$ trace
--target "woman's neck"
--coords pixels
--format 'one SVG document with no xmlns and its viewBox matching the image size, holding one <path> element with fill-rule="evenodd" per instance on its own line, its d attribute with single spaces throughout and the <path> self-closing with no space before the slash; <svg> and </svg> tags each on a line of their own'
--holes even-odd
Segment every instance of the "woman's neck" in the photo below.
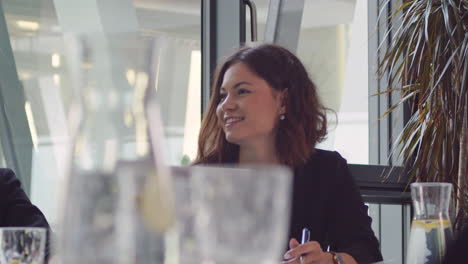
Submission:
<svg viewBox="0 0 468 264">
<path fill-rule="evenodd" d="M 274 164 L 279 163 L 279 161 L 274 144 L 257 144 L 253 145 L 252 144 L 248 145 L 240 145 L 239 156 L 239 164 Z"/>
</svg>

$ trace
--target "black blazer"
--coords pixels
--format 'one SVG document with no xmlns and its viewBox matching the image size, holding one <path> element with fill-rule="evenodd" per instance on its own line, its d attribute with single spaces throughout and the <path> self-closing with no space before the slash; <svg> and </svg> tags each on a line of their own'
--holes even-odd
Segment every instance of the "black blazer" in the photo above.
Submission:
<svg viewBox="0 0 468 264">
<path fill-rule="evenodd" d="M 294 170 L 293 200 L 290 230 L 290 237 L 294 237 L 300 241 L 302 228 L 307 227 L 310 231 L 310 240 L 319 242 L 324 252 L 329 246 L 331 251 L 348 253 L 359 263 L 370 263 L 383 260 L 379 248 L 379 244 L 371 228 L 371 219 L 367 213 L 368 207 L 364 205 L 359 191 L 350 173 L 346 160 L 336 152 L 326 151 L 318 149 L 305 165 Z"/>
<path fill-rule="evenodd" d="M 40 227 L 50 227 L 45 217 L 39 209 L 31 203 L 26 194 L 21 187 L 20 181 L 16 178 L 14 172 L 9 169 L 0 169 L 0 227 L 13 227 L 17 226 Z"/>
</svg>

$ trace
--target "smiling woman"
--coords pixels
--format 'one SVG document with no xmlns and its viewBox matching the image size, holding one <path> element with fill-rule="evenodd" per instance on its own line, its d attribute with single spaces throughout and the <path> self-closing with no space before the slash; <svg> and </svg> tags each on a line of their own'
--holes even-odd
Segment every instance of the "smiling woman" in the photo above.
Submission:
<svg viewBox="0 0 468 264">
<path fill-rule="evenodd" d="M 195 163 L 236 163 L 246 155 L 259 154 L 250 162 L 258 162 L 276 160 L 280 163 L 295 167 L 305 163 L 313 152 L 316 144 L 325 138 L 327 125 L 325 112 L 326 110 L 319 101 L 315 85 L 309 77 L 306 70 L 298 58 L 289 51 L 281 47 L 273 45 L 263 45 L 253 48 L 243 48 L 231 56 L 218 68 L 212 90 L 212 97 L 200 131 L 198 156 Z M 227 130 L 231 121 L 225 117 L 240 117 L 238 129 Z M 270 147 L 271 155 L 267 155 L 258 144 Z"/>
<path fill-rule="evenodd" d="M 294 169 L 293 200 L 291 216 L 289 249 L 284 256 L 284 262 L 289 264 L 298 263 L 369 263 L 382 260 L 378 242 L 371 228 L 371 220 L 357 188 L 349 171 L 346 161 L 338 153 L 317 149 L 316 144 L 325 138 L 327 129 L 326 110 L 318 99 L 317 90 L 300 60 L 293 54 L 280 46 L 265 44 L 254 47 L 245 47 L 240 49 L 219 66 L 212 89 L 212 97 L 201 127 L 197 160 L 193 164 L 282 164 Z M 300 245 L 297 241 L 304 227 L 310 230 L 310 241 Z"/>
</svg>

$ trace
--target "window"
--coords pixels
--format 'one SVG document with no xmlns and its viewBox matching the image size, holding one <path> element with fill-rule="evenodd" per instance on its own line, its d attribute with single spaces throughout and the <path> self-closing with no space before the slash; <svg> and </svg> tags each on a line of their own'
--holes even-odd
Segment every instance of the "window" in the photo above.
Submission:
<svg viewBox="0 0 468 264">
<path fill-rule="evenodd" d="M 197 138 L 201 117 L 200 93 L 201 79 L 201 30 L 200 19 L 201 5 L 200 1 L 173 0 L 135 0 L 127 2 L 109 3 L 101 2 L 113 6 L 89 6 L 80 2 L 46 0 L 34 1 L 33 5 L 29 1 L 3 0 L 3 7 L 17 74 L 25 93 L 24 109 L 32 142 L 31 175 L 23 175 L 31 180 L 30 195 L 33 202 L 40 207 L 52 224 L 57 222 L 57 203 L 65 169 L 66 161 L 63 154 L 66 150 L 64 142 L 70 135 L 68 116 L 73 98 L 73 89 L 74 81 L 71 72 L 77 63 L 71 59 L 67 31 L 70 26 L 75 26 L 75 31 L 83 30 L 86 34 L 86 26 L 105 27 L 108 32 L 118 28 L 120 22 L 116 20 L 109 24 L 102 23 L 101 19 L 106 19 L 108 12 L 122 12 L 112 18 L 125 21 L 127 15 L 135 15 L 140 35 L 156 39 L 157 61 L 157 76 L 156 95 L 160 104 L 166 138 L 169 164 L 178 165 L 194 158 L 196 152 Z M 134 85 L 147 77 L 136 68 L 128 67 L 125 72 L 129 85 Z M 87 9 L 86 16 L 75 16 L 82 9 Z M 0 147 L 0 165 L 4 165 L 4 158 Z M 93 67 L 84 62 L 80 67 Z"/>
<path fill-rule="evenodd" d="M 367 0 L 357 0 L 355 1 L 305 1 L 305 5 L 299 39 L 297 54 L 305 65 L 318 88 L 320 97 L 325 106 L 337 112 L 338 122 L 333 113 L 328 113 L 329 125 L 328 138 L 317 147 L 338 151 L 351 163 L 368 164 L 368 83 L 367 42 L 368 38 L 367 21 Z"/>
<path fill-rule="evenodd" d="M 334 111 L 328 112 L 329 128 L 328 138 L 317 147 L 332 150 L 336 150 L 347 159 L 349 163 L 369 164 L 368 99 L 368 59 L 367 0 L 344 1 L 328 0 L 326 1 L 304 1 L 304 5 L 297 49 L 296 53 L 306 67 L 312 79 L 318 87 L 319 94 L 325 106 Z M 270 0 L 256 0 L 258 25 L 258 41 L 263 42 L 267 20 Z M 246 37 L 250 43 L 250 13 L 247 9 Z M 283 16 L 291 16 L 291 14 L 283 14 Z"/>
</svg>

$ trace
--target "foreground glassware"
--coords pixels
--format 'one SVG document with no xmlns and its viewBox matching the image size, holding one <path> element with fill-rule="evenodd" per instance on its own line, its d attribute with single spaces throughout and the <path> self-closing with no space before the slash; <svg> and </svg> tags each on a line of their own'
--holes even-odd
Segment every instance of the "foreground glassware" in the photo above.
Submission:
<svg viewBox="0 0 468 264">
<path fill-rule="evenodd" d="M 193 201 L 194 186 L 191 184 L 193 167 L 171 167 L 171 174 L 174 180 L 175 200 L 176 227 L 173 233 L 172 232 L 173 241 L 175 241 L 171 247 L 175 249 L 175 253 L 172 257 L 172 263 L 183 264 L 197 264 L 201 263 L 201 260 L 199 252 L 199 245 L 196 240 L 194 228 L 195 209 Z"/>
<path fill-rule="evenodd" d="M 452 238 L 452 227 L 448 212 L 451 197 L 452 185 L 448 183 L 412 183 L 411 189 L 414 211 L 414 217 L 412 223 L 411 230 L 407 252 L 407 256 L 406 263 L 417 264 L 435 264 L 442 263 L 446 251 L 446 247 Z"/>
<path fill-rule="evenodd" d="M 203 263 L 221 263 L 225 264 L 256 263 L 262 264 L 279 263 L 284 250 L 287 244 L 287 237 L 289 226 L 292 173 L 287 167 L 261 167 L 239 168 L 215 167 L 195 167 L 192 171 L 191 179 L 194 214 L 194 231 L 196 245 Z"/>
<path fill-rule="evenodd" d="M 74 45 L 70 45 L 71 60 L 78 86 L 76 108 L 73 116 L 78 116 L 76 124 L 71 125 L 76 128 L 69 168 L 70 172 L 64 197 L 62 217 L 59 235 L 60 239 L 59 247 L 60 263 L 75 264 L 161 263 L 161 235 L 173 222 L 170 199 L 172 192 L 169 175 L 165 172 L 161 155 L 157 151 L 163 148 L 161 142 L 162 132 L 154 133 L 154 128 L 161 129 L 158 109 L 154 101 L 155 69 L 154 58 L 157 52 L 156 42 L 152 37 L 139 35 L 139 33 L 95 33 L 73 35 Z M 137 73 L 136 80 L 132 81 L 126 76 L 130 70 Z M 155 230 L 161 233 L 154 233 L 148 228 L 143 228 L 145 224 Z M 148 179 L 153 179 L 149 184 L 145 184 Z"/>
<path fill-rule="evenodd" d="M 0 264 L 43 264 L 44 262 L 45 247 L 46 241 L 46 228 L 13 227 L 15 228 L 0 228 Z"/>
</svg>

